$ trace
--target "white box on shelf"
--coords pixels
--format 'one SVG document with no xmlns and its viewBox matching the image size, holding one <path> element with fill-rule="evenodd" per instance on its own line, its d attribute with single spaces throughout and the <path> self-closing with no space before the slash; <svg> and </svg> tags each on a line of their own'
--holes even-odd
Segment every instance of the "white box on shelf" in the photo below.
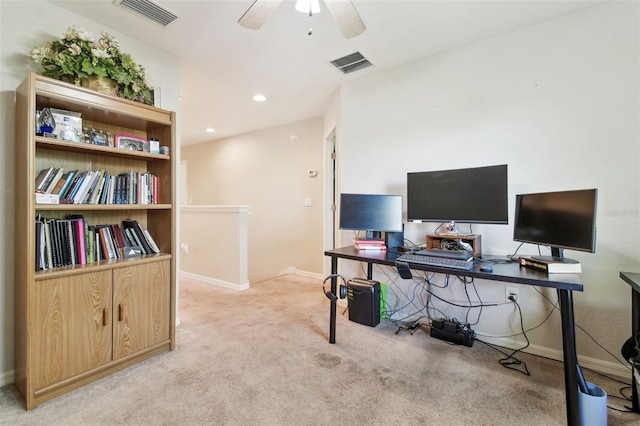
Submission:
<svg viewBox="0 0 640 426">
<path fill-rule="evenodd" d="M 36 204 L 59 204 L 59 197 L 57 194 L 35 193 L 35 200 Z"/>
</svg>

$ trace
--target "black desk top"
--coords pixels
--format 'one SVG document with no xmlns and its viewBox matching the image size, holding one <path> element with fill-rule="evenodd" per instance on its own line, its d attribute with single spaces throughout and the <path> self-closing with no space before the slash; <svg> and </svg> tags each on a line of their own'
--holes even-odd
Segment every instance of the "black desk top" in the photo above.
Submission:
<svg viewBox="0 0 640 426">
<path fill-rule="evenodd" d="M 412 269 L 429 271 L 439 273 L 478 278 L 497 281 L 554 288 L 564 290 L 583 291 L 583 286 L 577 274 L 551 274 L 522 267 L 516 262 L 507 263 L 506 259 L 501 259 L 497 257 L 487 257 L 486 261 L 493 261 L 493 272 L 480 271 L 480 262 L 476 262 L 473 270 L 468 271 L 451 268 L 431 266 L 409 263 Z M 357 251 L 354 246 L 340 248 L 324 251 L 326 256 L 348 259 L 356 261 L 367 262 L 391 266 L 395 266 L 396 258 L 403 254 L 391 250 L 381 251 Z M 637 287 L 640 292 L 640 280 Z"/>
<path fill-rule="evenodd" d="M 640 292 L 640 273 L 628 272 L 620 272 L 620 277 L 632 287 L 636 292 Z"/>
</svg>

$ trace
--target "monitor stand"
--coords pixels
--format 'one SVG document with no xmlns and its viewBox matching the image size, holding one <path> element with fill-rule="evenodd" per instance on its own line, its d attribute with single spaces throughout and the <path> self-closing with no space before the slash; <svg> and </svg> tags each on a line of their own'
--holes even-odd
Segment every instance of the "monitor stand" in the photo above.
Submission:
<svg viewBox="0 0 640 426">
<path fill-rule="evenodd" d="M 541 256 L 543 255 L 535 256 L 531 256 L 531 259 L 551 263 L 564 263 L 571 264 L 580 263 L 576 260 L 564 257 L 563 253 L 563 249 L 558 247 L 551 247 L 551 256 Z"/>
<path fill-rule="evenodd" d="M 366 239 L 381 240 L 382 238 L 382 232 L 378 231 L 366 231 Z"/>
</svg>

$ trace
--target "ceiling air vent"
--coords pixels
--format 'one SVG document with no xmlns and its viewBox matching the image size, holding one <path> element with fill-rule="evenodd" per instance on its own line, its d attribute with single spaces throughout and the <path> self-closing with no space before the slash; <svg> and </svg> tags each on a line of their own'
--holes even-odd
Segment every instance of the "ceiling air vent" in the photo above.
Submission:
<svg viewBox="0 0 640 426">
<path fill-rule="evenodd" d="M 333 65 L 340 71 L 345 74 L 348 74 L 355 71 L 368 67 L 372 65 L 360 52 L 356 52 L 345 56 L 341 58 L 336 59 L 330 62 Z"/>
<path fill-rule="evenodd" d="M 171 12 L 148 0 L 115 0 L 114 3 L 123 6 L 136 12 L 164 26 L 166 26 L 175 20 L 178 16 Z"/>
</svg>

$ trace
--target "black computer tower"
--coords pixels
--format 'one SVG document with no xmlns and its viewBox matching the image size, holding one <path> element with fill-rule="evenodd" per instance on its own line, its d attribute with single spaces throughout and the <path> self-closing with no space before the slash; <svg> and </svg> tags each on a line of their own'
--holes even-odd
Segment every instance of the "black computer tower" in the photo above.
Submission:
<svg viewBox="0 0 640 426">
<path fill-rule="evenodd" d="M 380 321 L 380 286 L 379 282 L 370 280 L 356 278 L 351 280 L 347 284 L 347 298 L 348 304 L 349 320 L 362 324 L 374 327 L 378 325 Z"/>
</svg>

